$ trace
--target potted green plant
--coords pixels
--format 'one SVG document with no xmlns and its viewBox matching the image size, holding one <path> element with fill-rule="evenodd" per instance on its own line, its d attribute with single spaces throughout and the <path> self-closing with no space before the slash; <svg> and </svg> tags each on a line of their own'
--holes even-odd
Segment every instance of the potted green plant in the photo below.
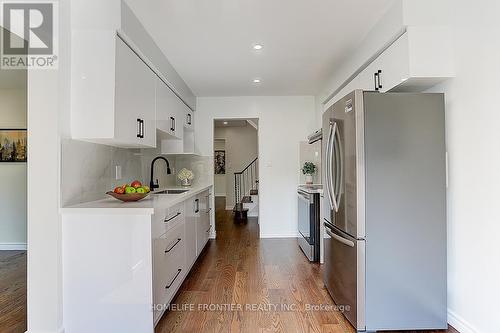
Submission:
<svg viewBox="0 0 500 333">
<path fill-rule="evenodd" d="M 302 168 L 302 172 L 306 177 L 306 184 L 311 184 L 313 183 L 313 179 L 312 175 L 316 172 L 316 166 L 314 163 L 310 162 L 305 162 Z"/>
</svg>

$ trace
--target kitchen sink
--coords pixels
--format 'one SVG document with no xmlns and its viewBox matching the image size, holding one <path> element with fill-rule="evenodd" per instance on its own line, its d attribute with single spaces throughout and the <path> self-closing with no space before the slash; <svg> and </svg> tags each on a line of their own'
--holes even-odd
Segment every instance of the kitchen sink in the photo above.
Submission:
<svg viewBox="0 0 500 333">
<path fill-rule="evenodd" d="M 184 189 L 172 189 L 170 190 L 165 190 L 157 192 L 153 192 L 153 194 L 181 194 L 186 192 L 190 190 Z"/>
</svg>

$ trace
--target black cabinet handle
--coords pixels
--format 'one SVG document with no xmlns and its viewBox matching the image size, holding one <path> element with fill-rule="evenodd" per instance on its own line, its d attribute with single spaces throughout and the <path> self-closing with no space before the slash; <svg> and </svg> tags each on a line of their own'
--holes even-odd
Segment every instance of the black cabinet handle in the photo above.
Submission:
<svg viewBox="0 0 500 333">
<path fill-rule="evenodd" d="M 137 121 L 137 137 L 140 138 L 141 138 L 141 127 L 142 129 L 141 123 L 141 119 L 138 118 Z"/>
<path fill-rule="evenodd" d="M 165 250 L 165 253 L 167 253 L 171 251 L 181 240 L 181 238 L 178 238 L 177 240 L 170 248 Z"/>
<path fill-rule="evenodd" d="M 378 85 L 378 81 L 377 76 L 378 78 L 378 72 L 374 73 L 374 88 L 377 92 L 379 90 Z"/>
<path fill-rule="evenodd" d="M 174 277 L 172 281 L 167 285 L 166 286 L 165 288 L 168 289 L 170 288 L 176 279 L 179 275 L 182 270 L 182 269 L 179 268 L 176 275 Z"/>
<path fill-rule="evenodd" d="M 178 216 L 181 215 L 181 212 L 179 212 L 177 213 L 173 216 L 169 218 L 167 218 L 163 221 L 165 222 L 168 222 L 174 219 Z"/>
<path fill-rule="evenodd" d="M 192 117 L 190 113 L 188 113 L 187 116 L 187 124 L 190 125 L 192 124 Z"/>
<path fill-rule="evenodd" d="M 211 225 L 208 229 L 208 230 L 205 231 L 208 233 L 209 233 L 210 229 L 211 231 L 212 226 Z"/>
<path fill-rule="evenodd" d="M 195 213 L 198 213 L 199 211 L 199 199 L 196 199 L 195 202 Z"/>
<path fill-rule="evenodd" d="M 381 76 L 382 70 L 378 70 L 374 75 L 375 86 L 375 90 L 378 91 L 383 88 L 381 81 Z"/>
<path fill-rule="evenodd" d="M 144 132 L 145 134 L 144 125 L 144 120 L 141 119 L 141 138 L 144 138 Z"/>
<path fill-rule="evenodd" d="M 171 131 L 175 131 L 175 119 L 174 117 L 170 117 L 171 123 L 171 127 L 170 129 Z"/>
</svg>

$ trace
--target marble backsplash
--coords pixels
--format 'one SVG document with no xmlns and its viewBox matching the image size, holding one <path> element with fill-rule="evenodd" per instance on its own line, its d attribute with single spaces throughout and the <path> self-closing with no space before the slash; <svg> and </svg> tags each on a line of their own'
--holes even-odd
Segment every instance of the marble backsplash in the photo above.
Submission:
<svg viewBox="0 0 500 333">
<path fill-rule="evenodd" d="M 141 167 L 140 150 L 136 149 L 124 149 L 103 145 L 68 139 L 62 140 L 61 159 L 61 205 L 65 206 L 104 198 L 106 192 L 121 184 L 135 180 L 141 173 Z M 115 166 L 120 165 L 122 169 L 122 180 L 115 180 Z"/>
<path fill-rule="evenodd" d="M 195 177 L 192 181 L 193 185 L 201 184 L 205 184 L 208 182 L 213 182 L 214 178 L 213 163 L 213 157 L 191 155 L 187 156 L 178 156 L 175 161 L 178 171 L 183 168 L 186 168 L 194 172 Z M 180 180 L 177 179 L 177 184 L 180 185 Z"/>
<path fill-rule="evenodd" d="M 106 197 L 105 193 L 122 184 L 138 179 L 144 183 L 149 185 L 151 160 L 160 155 L 160 149 L 126 149 L 68 139 L 64 139 L 62 143 L 61 156 L 61 203 L 63 207 L 84 202 L 101 199 Z M 181 169 L 185 167 L 193 171 L 195 175 L 194 184 L 205 183 L 213 180 L 213 157 L 187 155 L 179 155 L 175 156 L 165 156 L 168 160 L 173 174 L 167 175 L 165 162 L 160 160 L 155 163 L 154 172 L 154 178 L 158 179 L 160 187 L 179 186 L 180 182 L 175 175 Z M 121 166 L 123 177 L 117 181 L 115 175 L 116 166 Z"/>
</svg>

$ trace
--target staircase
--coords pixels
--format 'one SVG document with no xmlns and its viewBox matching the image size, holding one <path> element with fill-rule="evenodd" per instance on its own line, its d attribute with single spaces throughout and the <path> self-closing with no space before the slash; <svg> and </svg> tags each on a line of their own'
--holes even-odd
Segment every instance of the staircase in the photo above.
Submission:
<svg viewBox="0 0 500 333">
<path fill-rule="evenodd" d="M 248 217 L 258 217 L 258 187 L 259 183 L 258 170 L 258 158 L 256 158 L 240 172 L 234 173 L 235 195 L 235 206 L 233 210 L 236 221 L 242 221 L 247 220 Z"/>
</svg>

